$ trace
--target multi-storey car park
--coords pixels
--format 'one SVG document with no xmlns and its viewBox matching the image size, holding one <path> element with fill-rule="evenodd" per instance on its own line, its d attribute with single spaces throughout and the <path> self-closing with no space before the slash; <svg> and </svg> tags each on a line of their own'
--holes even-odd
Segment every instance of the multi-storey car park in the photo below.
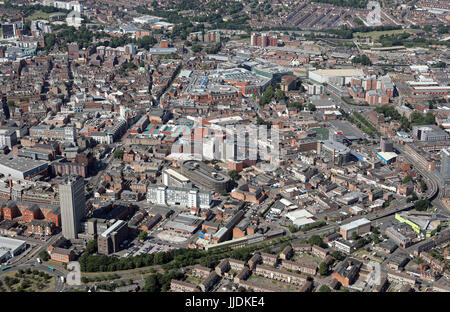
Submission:
<svg viewBox="0 0 450 312">
<path fill-rule="evenodd" d="M 220 172 L 218 172 L 211 167 L 201 162 L 193 160 L 187 160 L 182 163 L 181 168 L 181 173 L 187 177 L 197 186 L 202 189 L 208 190 L 216 192 L 222 192 L 228 190 L 231 179 L 226 175 Z"/>
</svg>

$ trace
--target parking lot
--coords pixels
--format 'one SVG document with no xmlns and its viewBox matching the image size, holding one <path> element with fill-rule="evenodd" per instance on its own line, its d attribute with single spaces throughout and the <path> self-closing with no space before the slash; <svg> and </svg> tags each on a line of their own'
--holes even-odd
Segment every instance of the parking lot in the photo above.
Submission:
<svg viewBox="0 0 450 312">
<path fill-rule="evenodd" d="M 131 245 L 126 253 L 123 254 L 122 257 L 137 256 L 137 255 L 148 254 L 155 254 L 161 252 L 165 252 L 170 251 L 178 248 L 169 245 L 158 243 L 151 242 L 149 239 L 144 242 L 137 242 Z"/>
</svg>

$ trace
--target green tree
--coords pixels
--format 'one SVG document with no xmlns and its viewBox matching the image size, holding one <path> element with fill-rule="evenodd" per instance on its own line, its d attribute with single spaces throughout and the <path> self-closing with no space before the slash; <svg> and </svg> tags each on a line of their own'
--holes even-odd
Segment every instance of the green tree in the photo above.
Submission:
<svg viewBox="0 0 450 312">
<path fill-rule="evenodd" d="M 319 274 L 323 276 L 327 275 L 328 274 L 328 270 L 329 270 L 328 266 L 325 262 L 321 262 L 319 265 L 318 270 Z"/>
<path fill-rule="evenodd" d="M 419 211 L 424 211 L 428 209 L 430 205 L 430 203 L 428 199 L 420 199 L 422 200 L 417 200 L 414 205 L 415 209 Z"/>
<path fill-rule="evenodd" d="M 284 100 L 286 97 L 285 92 L 280 89 L 278 90 L 277 90 L 275 94 L 275 98 L 278 102 Z"/>
<path fill-rule="evenodd" d="M 420 182 L 421 190 L 423 193 L 427 191 L 428 188 L 426 183 L 422 180 Z"/>
<path fill-rule="evenodd" d="M 416 193 L 414 192 L 413 192 L 410 197 L 407 198 L 407 201 L 408 203 L 411 202 L 418 200 L 418 197 Z"/>
<path fill-rule="evenodd" d="M 39 254 L 39 258 L 40 257 L 42 261 L 47 261 L 51 258 L 50 257 L 47 251 L 46 250 L 42 250 Z"/>
<path fill-rule="evenodd" d="M 288 102 L 287 106 L 290 107 L 294 107 L 298 109 L 298 110 L 302 110 L 303 108 L 303 104 L 299 102 Z"/>
<path fill-rule="evenodd" d="M 358 18 L 354 18 L 353 21 L 354 23 L 360 26 L 364 25 L 363 24 L 362 20 Z"/>
<path fill-rule="evenodd" d="M 288 228 L 290 233 L 294 233 L 299 231 L 299 230 L 298 226 L 294 225 L 289 225 Z"/>
<path fill-rule="evenodd" d="M 411 182 L 413 181 L 413 177 L 411 175 L 407 175 L 407 176 L 403 178 L 402 183 L 405 184 L 411 181 Z"/>
<path fill-rule="evenodd" d="M 143 286 L 143 291 L 146 292 L 160 292 L 161 290 L 161 285 L 159 281 L 158 276 L 157 274 L 153 274 L 146 278 L 144 288 Z"/>
<path fill-rule="evenodd" d="M 371 66 L 372 64 L 372 63 L 367 55 L 364 54 L 353 58 L 352 61 L 352 63 L 357 63 L 361 64 L 365 66 Z"/>
<path fill-rule="evenodd" d="M 45 48 L 47 52 L 53 49 L 53 48 L 56 43 L 56 35 L 54 34 L 45 34 L 44 37 Z"/>
<path fill-rule="evenodd" d="M 93 254 L 97 252 L 98 244 L 97 245 L 97 240 L 92 240 L 88 242 L 86 246 L 86 252 L 89 254 Z"/>
<path fill-rule="evenodd" d="M 195 53 L 201 52 L 204 49 L 198 44 L 193 44 L 191 48 L 191 50 Z"/>
<path fill-rule="evenodd" d="M 331 254 L 331 255 L 334 259 L 338 261 L 343 259 L 343 257 L 341 253 L 342 252 L 337 251 L 333 251 Z"/>
<path fill-rule="evenodd" d="M 331 289 L 326 285 L 322 285 L 319 289 L 318 291 L 321 292 L 331 292 Z"/>
<path fill-rule="evenodd" d="M 372 238 L 374 243 L 377 244 L 380 242 L 379 236 L 377 235 L 373 235 Z"/>
<path fill-rule="evenodd" d="M 124 151 L 120 149 L 119 149 L 115 150 L 115 151 L 113 155 L 114 158 L 119 159 L 123 159 Z"/>
<path fill-rule="evenodd" d="M 316 111 L 316 106 L 314 104 L 310 103 L 308 105 L 308 110 L 311 111 Z"/>
<path fill-rule="evenodd" d="M 147 50 L 157 42 L 158 41 L 154 38 L 149 36 L 145 36 L 140 38 L 136 41 L 138 48 Z"/>
<path fill-rule="evenodd" d="M 432 65 L 432 67 L 441 68 L 445 68 L 447 65 L 445 62 L 441 61 L 438 62 Z"/>
<path fill-rule="evenodd" d="M 267 104 L 272 100 L 275 95 L 275 91 L 273 86 L 271 85 L 269 85 L 264 91 L 262 96 L 261 97 L 259 102 L 260 106 L 263 106 Z"/>
<path fill-rule="evenodd" d="M 427 32 L 431 32 L 432 30 L 432 25 L 428 24 L 423 26 L 423 30 Z"/>
<path fill-rule="evenodd" d="M 148 235 L 148 232 L 146 231 L 141 231 L 139 234 L 138 238 L 143 241 L 147 239 Z"/>
<path fill-rule="evenodd" d="M 310 245 L 314 245 L 321 246 L 323 245 L 323 241 L 321 237 L 318 235 L 312 235 L 309 239 L 308 241 Z"/>
<path fill-rule="evenodd" d="M 235 180 L 235 181 L 239 179 L 239 175 L 237 171 L 235 170 L 231 170 L 228 172 L 228 176 L 229 175 L 231 179 Z"/>
</svg>

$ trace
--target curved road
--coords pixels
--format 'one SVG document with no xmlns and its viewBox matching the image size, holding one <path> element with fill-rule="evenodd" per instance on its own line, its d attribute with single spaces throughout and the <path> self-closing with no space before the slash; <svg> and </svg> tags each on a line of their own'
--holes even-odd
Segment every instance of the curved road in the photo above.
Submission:
<svg viewBox="0 0 450 312">
<path fill-rule="evenodd" d="M 5 265 L 11 267 L 4 271 L 0 271 L 0 277 L 4 274 L 21 269 L 37 269 L 53 275 L 56 279 L 55 287 L 53 291 L 58 292 L 63 291 L 65 284 L 61 281 L 61 277 L 65 277 L 63 278 L 66 279 L 67 274 L 66 270 L 56 269 L 53 271 L 49 269 L 47 265 L 37 263 L 37 259 L 41 250 L 47 250 L 48 246 L 57 240 L 62 234 L 57 234 L 45 242 L 27 238 L 26 241 L 36 243 L 40 245 L 40 247 L 30 251 L 25 251 L 23 255 L 19 255 L 19 256 L 11 259 L 10 264 Z"/>
<path fill-rule="evenodd" d="M 55 271 L 50 270 L 47 266 L 40 264 L 35 263 L 37 264 L 25 264 L 15 265 L 13 266 L 9 269 L 0 272 L 0 277 L 5 274 L 12 272 L 19 271 L 17 270 L 22 269 L 24 270 L 29 268 L 30 269 L 34 270 L 34 269 L 38 270 L 43 271 L 52 275 L 55 279 L 55 286 L 53 290 L 55 292 L 62 292 L 65 286 L 64 282 L 61 281 L 61 277 L 65 277 L 65 273 L 62 272 L 57 269 L 53 270 Z"/>
</svg>

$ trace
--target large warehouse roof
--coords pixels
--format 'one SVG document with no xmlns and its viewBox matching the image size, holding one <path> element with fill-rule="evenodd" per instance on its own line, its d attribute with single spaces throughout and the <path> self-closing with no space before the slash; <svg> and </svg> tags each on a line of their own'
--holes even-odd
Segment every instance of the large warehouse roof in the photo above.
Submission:
<svg viewBox="0 0 450 312">
<path fill-rule="evenodd" d="M 359 227 L 365 225 L 366 225 L 371 223 L 371 221 L 365 218 L 361 218 L 361 219 L 356 220 L 347 224 L 341 226 L 341 229 L 348 231 Z"/>
<path fill-rule="evenodd" d="M 14 251 L 22 246 L 25 242 L 26 241 L 4 237 L 0 237 L 0 248 L 5 249 L 9 249 L 13 251 Z"/>
<path fill-rule="evenodd" d="M 19 157 L 5 156 L 0 156 L 0 173 L 6 176 L 11 175 L 12 177 L 22 179 L 26 177 L 44 170 L 48 167 L 49 163 L 45 161 L 34 160 L 26 158 Z"/>
<path fill-rule="evenodd" d="M 47 164 L 47 162 L 43 161 L 34 160 L 21 157 L 4 156 L 0 156 L 0 164 L 3 166 L 22 172 L 26 172 L 35 168 L 36 167 Z"/>
<path fill-rule="evenodd" d="M 347 69 L 320 69 L 313 71 L 313 73 L 324 76 L 335 77 L 345 77 L 358 76 L 362 76 L 364 75 L 361 69 L 354 68 L 351 68 Z"/>
</svg>

